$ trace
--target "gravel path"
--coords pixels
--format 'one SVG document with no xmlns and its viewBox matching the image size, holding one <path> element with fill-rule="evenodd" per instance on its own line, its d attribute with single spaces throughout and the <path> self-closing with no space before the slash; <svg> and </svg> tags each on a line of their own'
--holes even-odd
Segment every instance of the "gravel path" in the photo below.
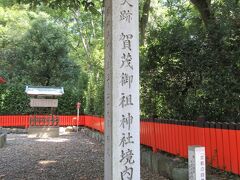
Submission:
<svg viewBox="0 0 240 180">
<path fill-rule="evenodd" d="M 4 147 L 0 149 L 0 180 L 30 179 L 37 180 L 50 180 L 54 179 L 61 180 L 92 180 L 94 179 L 99 180 L 103 179 L 104 146 L 80 132 L 78 134 L 74 133 L 62 135 L 58 138 L 38 139 L 29 139 L 26 134 L 7 134 L 7 143 Z M 152 173 L 141 166 L 141 176 L 143 180 L 164 180 L 164 178 Z"/>
</svg>

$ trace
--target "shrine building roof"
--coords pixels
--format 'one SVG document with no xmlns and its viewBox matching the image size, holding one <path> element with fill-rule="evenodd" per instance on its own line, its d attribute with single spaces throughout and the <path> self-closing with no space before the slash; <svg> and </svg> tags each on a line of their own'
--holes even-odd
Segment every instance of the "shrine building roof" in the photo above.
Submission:
<svg viewBox="0 0 240 180">
<path fill-rule="evenodd" d="M 57 87 L 41 86 L 26 86 L 25 92 L 29 95 L 33 95 L 34 97 L 34 95 L 47 96 L 62 96 L 64 93 L 64 88 L 62 87 Z"/>
</svg>

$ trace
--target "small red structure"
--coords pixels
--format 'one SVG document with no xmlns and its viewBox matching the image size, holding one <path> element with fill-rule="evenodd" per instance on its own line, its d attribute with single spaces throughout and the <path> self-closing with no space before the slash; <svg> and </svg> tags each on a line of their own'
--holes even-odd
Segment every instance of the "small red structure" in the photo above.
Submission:
<svg viewBox="0 0 240 180">
<path fill-rule="evenodd" d="M 0 75 L 0 84 L 6 83 L 6 80 L 2 77 Z"/>
</svg>

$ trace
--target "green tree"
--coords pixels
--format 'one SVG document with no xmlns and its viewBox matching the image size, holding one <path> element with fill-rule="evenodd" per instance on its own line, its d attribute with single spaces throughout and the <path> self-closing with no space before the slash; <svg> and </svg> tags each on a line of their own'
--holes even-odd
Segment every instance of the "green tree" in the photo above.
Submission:
<svg viewBox="0 0 240 180">
<path fill-rule="evenodd" d="M 15 77 L 18 75 L 14 72 L 14 69 L 16 65 L 16 60 L 19 59 L 18 55 L 18 46 L 24 34 L 29 30 L 31 21 L 39 17 L 39 16 L 46 17 L 47 15 L 43 13 L 39 14 L 39 15 L 35 13 L 31 11 L 27 11 L 25 7 L 17 6 L 15 6 L 11 8 L 4 7 L 0 7 L 0 62 L 0 75 L 3 75 L 10 81 Z"/>
<path fill-rule="evenodd" d="M 79 69 L 73 62 L 69 60 L 68 55 L 68 41 L 63 30 L 51 22 L 41 19 L 33 22 L 31 28 L 23 37 L 20 44 L 19 53 L 21 58 L 17 59 L 18 66 L 16 68 L 20 76 L 26 77 L 25 80 L 26 83 L 30 83 L 38 85 L 43 85 L 47 86 L 52 85 L 58 86 L 62 84 L 67 81 L 70 83 L 76 83 L 77 74 L 79 73 Z"/>
<path fill-rule="evenodd" d="M 59 112 L 65 114 L 73 113 L 75 108 L 75 103 L 82 100 L 87 79 L 86 74 L 82 71 L 80 66 L 75 63 L 69 55 L 69 51 L 70 43 L 65 29 L 60 26 L 55 24 L 50 16 L 42 12 L 34 12 L 27 10 L 25 6 L 14 6 L 10 8 L 8 7 L 0 8 L 1 17 L 0 18 L 1 25 L 0 29 L 2 33 L 0 37 L 1 47 L 0 51 L 1 75 L 3 75 L 7 78 L 8 83 L 1 87 L 0 103 L 1 109 L 1 113 L 7 114 L 24 113 L 29 113 L 29 109 L 26 106 L 29 100 L 24 92 L 24 85 L 28 84 L 35 85 L 43 85 L 64 86 L 65 90 L 65 96 L 59 101 L 64 102 L 64 105 L 60 107 Z M 22 108 L 14 109 L 14 107 L 18 107 L 21 104 Z M 16 99 L 22 99 L 21 103 Z M 13 98 L 17 96 L 19 98 Z"/>
<path fill-rule="evenodd" d="M 205 116 L 207 120 L 228 121 L 238 121 L 240 113 L 239 109 L 239 86 L 240 84 L 238 76 L 239 68 L 239 50 L 236 49 L 239 38 L 239 26 L 236 19 L 239 19 L 239 6 L 236 6 L 235 2 L 230 2 L 220 3 L 216 2 L 211 4 L 211 13 L 214 14 L 214 23 L 207 22 L 203 19 L 203 15 L 199 16 L 194 10 L 193 5 L 186 3 L 181 3 L 177 1 L 169 1 L 165 21 L 156 21 L 157 27 L 152 26 L 148 40 L 148 46 L 144 51 L 146 56 L 143 58 L 142 67 L 142 92 L 144 108 L 143 109 L 144 114 L 148 115 L 148 112 L 152 115 L 169 118 L 194 119 L 200 116 Z M 148 111 L 152 107 L 156 112 Z M 149 103 L 149 99 L 154 100 Z M 147 109 L 146 105 L 150 106 Z"/>
</svg>

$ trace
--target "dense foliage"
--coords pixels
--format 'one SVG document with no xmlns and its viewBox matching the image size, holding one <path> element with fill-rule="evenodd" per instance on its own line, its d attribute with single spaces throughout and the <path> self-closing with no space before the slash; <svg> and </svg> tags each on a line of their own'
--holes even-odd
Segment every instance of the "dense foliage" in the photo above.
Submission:
<svg viewBox="0 0 240 180">
<path fill-rule="evenodd" d="M 204 117 L 208 120 L 225 121 L 238 121 L 240 118 L 240 55 L 239 47 L 240 37 L 240 26 L 239 22 L 240 18 L 240 11 L 239 3 L 233 2 L 216 2 L 212 4 L 212 9 L 214 16 L 214 21 L 208 22 L 207 26 L 203 24 L 197 13 L 190 7 L 180 3 L 168 5 L 168 10 L 164 17 L 172 21 L 163 21 L 160 19 L 156 23 L 156 27 L 151 27 L 147 42 L 148 46 L 143 50 L 142 69 L 141 73 L 142 77 L 142 90 L 143 110 L 146 115 L 170 118 L 191 119 L 195 119 L 199 117 Z"/>
<path fill-rule="evenodd" d="M 65 89 L 65 96 L 60 99 L 61 106 L 59 108 L 59 113 L 67 114 L 71 114 L 75 112 L 75 103 L 83 99 L 83 94 L 82 96 L 84 86 L 82 83 L 87 81 L 86 76 L 78 65 L 74 61 L 70 59 L 69 52 L 70 43 L 67 36 L 67 32 L 60 26 L 53 22 L 49 16 L 43 12 L 37 13 L 32 12 L 23 7 L 12 8 L 0 8 L 1 18 L 1 28 L 2 32 L 1 41 L 1 54 L 0 58 L 1 68 L 1 75 L 8 79 L 8 84 L 1 86 L 1 99 L 0 110 L 2 114 L 28 113 L 32 110 L 29 107 L 29 100 L 24 91 L 25 85 L 48 86 L 63 86 Z M 7 15 L 3 12 L 7 10 Z M 82 90 L 78 90 L 78 88 L 82 88 Z"/>
<path fill-rule="evenodd" d="M 187 1 L 175 0 L 140 0 L 140 59 L 141 67 L 140 71 L 141 77 L 141 116 L 182 119 L 195 119 L 201 117 L 213 121 L 240 121 L 240 30 L 240 0 L 191 0 Z M 82 105 L 81 113 L 103 115 L 104 110 L 103 33 L 103 3 L 95 0 L 89 1 L 82 0 L 72 1 L 60 1 L 52 0 L 48 1 L 28 0 L 0 0 L 0 58 L 0 76 L 4 76 L 8 80 L 7 84 L 0 86 L 0 114 L 29 113 L 28 100 L 24 92 L 24 86 L 28 84 L 39 85 L 64 86 L 65 94 L 60 100 L 59 113 L 64 114 L 75 113 L 75 102 L 80 101 Z"/>
</svg>

